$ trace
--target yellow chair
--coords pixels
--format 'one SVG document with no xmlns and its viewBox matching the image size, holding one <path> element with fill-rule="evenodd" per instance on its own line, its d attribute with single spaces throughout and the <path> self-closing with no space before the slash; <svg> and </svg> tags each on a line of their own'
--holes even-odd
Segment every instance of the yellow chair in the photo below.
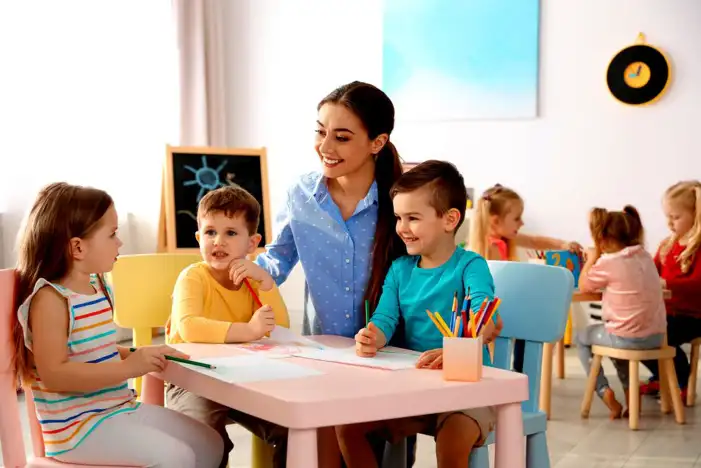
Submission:
<svg viewBox="0 0 701 468">
<path fill-rule="evenodd" d="M 151 345 L 153 329 L 164 327 L 171 313 L 172 297 L 174 286 L 180 272 L 188 266 L 201 260 L 201 256 L 196 254 L 183 254 L 160 253 L 156 254 L 128 255 L 120 256 L 108 278 L 114 293 L 114 320 L 119 326 L 132 329 L 134 347 Z M 252 467 L 257 468 L 272 468 L 272 447 L 253 435 L 252 446 Z M 137 394 L 141 392 L 141 378 L 137 378 L 134 383 Z"/>
<path fill-rule="evenodd" d="M 114 322 L 121 327 L 133 330 L 133 346 L 138 347 L 152 344 L 153 329 L 164 327 L 171 313 L 172 295 L 175 283 L 181 271 L 188 266 L 201 260 L 201 256 L 194 254 L 181 254 L 160 253 L 156 254 L 128 255 L 120 256 L 108 278 L 114 293 Z M 136 378 L 135 389 L 140 396 L 141 390 L 141 378 Z"/>
</svg>

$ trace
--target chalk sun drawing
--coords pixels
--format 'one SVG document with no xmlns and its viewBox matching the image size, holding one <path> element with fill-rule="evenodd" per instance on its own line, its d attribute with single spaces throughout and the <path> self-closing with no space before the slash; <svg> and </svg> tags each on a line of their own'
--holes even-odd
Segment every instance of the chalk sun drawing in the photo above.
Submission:
<svg viewBox="0 0 701 468">
<path fill-rule="evenodd" d="M 227 161 L 222 162 L 216 169 L 208 166 L 206 156 L 201 157 L 202 165 L 199 169 L 188 165 L 182 166 L 194 174 L 195 179 L 183 181 L 183 186 L 188 186 L 199 185 L 200 189 L 197 196 L 198 203 L 206 193 L 217 188 L 227 185 L 221 181 L 220 173 L 226 165 Z M 226 180 L 227 184 L 234 185 L 233 179 L 235 178 L 235 174 L 231 173 L 226 173 Z M 196 221 L 196 215 L 188 210 L 179 210 L 176 214 L 186 214 Z"/>
<path fill-rule="evenodd" d="M 200 185 L 200 190 L 197 197 L 197 201 L 198 203 L 207 192 L 225 185 L 220 179 L 220 173 L 226 165 L 226 161 L 222 162 L 216 169 L 210 168 L 207 164 L 206 156 L 202 155 L 202 167 L 196 169 L 189 165 L 185 165 L 184 168 L 192 172 L 195 176 L 195 180 L 188 180 L 183 182 L 184 186 Z"/>
</svg>

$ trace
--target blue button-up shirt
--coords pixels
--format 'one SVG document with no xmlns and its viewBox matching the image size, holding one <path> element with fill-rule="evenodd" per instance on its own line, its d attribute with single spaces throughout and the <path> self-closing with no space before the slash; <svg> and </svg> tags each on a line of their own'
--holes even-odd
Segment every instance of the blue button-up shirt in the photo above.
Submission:
<svg viewBox="0 0 701 468">
<path fill-rule="evenodd" d="M 276 219 L 278 234 L 273 243 L 267 246 L 266 252 L 258 256 L 256 262 L 270 273 L 278 285 L 284 282 L 297 261 L 301 262 L 306 277 L 304 321 L 303 328 L 305 334 L 327 334 L 353 337 L 357 331 L 365 325 L 365 319 L 363 299 L 371 267 L 371 254 L 377 219 L 377 186 L 374 182 L 364 199 L 360 201 L 351 217 L 344 221 L 339 209 L 328 192 L 325 178 L 320 173 L 312 173 L 301 177 L 288 192 L 286 205 Z"/>
</svg>

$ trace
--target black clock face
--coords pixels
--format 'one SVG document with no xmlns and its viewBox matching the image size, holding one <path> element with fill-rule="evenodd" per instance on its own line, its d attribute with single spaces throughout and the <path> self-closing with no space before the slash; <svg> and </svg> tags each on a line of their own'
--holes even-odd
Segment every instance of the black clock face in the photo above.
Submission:
<svg viewBox="0 0 701 468">
<path fill-rule="evenodd" d="M 637 44 L 624 49 L 615 56 L 610 63 L 607 72 L 607 85 L 612 95 L 621 102 L 631 105 L 642 105 L 650 103 L 659 98 L 665 90 L 669 82 L 670 76 L 670 68 L 666 58 L 659 50 L 648 45 Z"/>
</svg>

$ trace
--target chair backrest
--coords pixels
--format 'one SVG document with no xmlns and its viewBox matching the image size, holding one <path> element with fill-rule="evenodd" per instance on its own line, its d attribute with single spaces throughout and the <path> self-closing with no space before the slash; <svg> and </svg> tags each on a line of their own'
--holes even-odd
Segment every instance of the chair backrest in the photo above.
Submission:
<svg viewBox="0 0 701 468">
<path fill-rule="evenodd" d="M 533 412 L 538 410 L 542 362 L 543 344 L 557 341 L 563 337 L 572 298 L 574 281 L 571 272 L 565 268 L 527 263 L 500 261 L 488 261 L 495 284 L 495 293 L 501 300 L 499 311 L 504 324 L 501 336 L 497 339 L 494 366 L 505 369 L 512 370 L 513 346 L 513 339 L 525 340 L 523 371 L 529 377 L 529 400 L 523 403 L 523 410 Z"/>
<path fill-rule="evenodd" d="M 108 278 L 112 286 L 114 294 L 114 321 L 120 326 L 126 328 L 156 328 L 165 326 L 171 312 L 171 301 L 174 285 L 180 273 L 188 266 L 201 260 L 200 255 L 193 254 L 157 253 L 153 254 L 131 255 L 120 256 Z"/>
<path fill-rule="evenodd" d="M 26 459 L 16 391 L 17 378 L 13 364 L 15 353 L 13 333 L 16 312 L 15 303 L 16 273 L 14 269 L 2 269 L 0 273 L 0 409 L 0 444 L 2 448 L 2 457 L 4 465 L 8 467 L 22 466 L 26 465 Z"/>
</svg>

